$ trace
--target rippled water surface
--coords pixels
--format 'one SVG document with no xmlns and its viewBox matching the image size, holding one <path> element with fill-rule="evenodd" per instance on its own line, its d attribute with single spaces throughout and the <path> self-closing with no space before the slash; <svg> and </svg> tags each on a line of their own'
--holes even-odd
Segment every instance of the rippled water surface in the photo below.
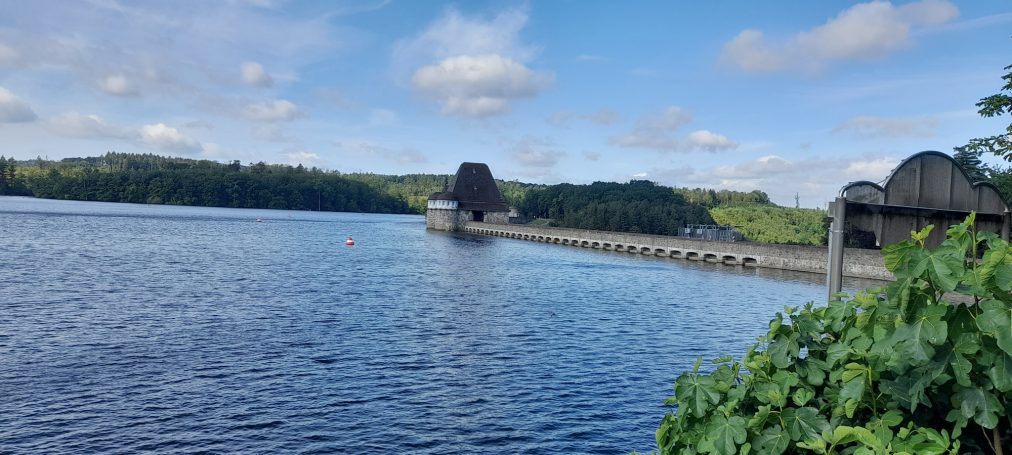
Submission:
<svg viewBox="0 0 1012 455">
<path fill-rule="evenodd" d="M 739 354 L 763 329 L 773 312 L 824 296 L 821 276 L 761 271 L 496 238 L 426 232 L 423 217 L 110 204 L 0 197 L 0 453 L 625 453 L 648 450 L 675 377 L 700 355 Z M 348 233 L 357 239 L 354 248 L 342 245 Z"/>
</svg>

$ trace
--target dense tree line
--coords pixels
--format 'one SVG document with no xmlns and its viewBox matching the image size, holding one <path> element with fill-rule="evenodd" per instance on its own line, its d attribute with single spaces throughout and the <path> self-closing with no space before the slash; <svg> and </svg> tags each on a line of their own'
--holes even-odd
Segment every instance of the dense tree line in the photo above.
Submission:
<svg viewBox="0 0 1012 455">
<path fill-rule="evenodd" d="M 658 185 L 648 181 L 632 181 L 627 183 L 596 182 L 590 185 L 563 184 L 528 190 L 519 208 L 524 215 L 533 218 L 550 218 L 553 225 L 564 227 L 666 235 L 677 235 L 678 231 L 687 224 L 708 224 L 713 222 L 704 205 L 687 202 L 685 198 L 668 187 Z"/>
<path fill-rule="evenodd" d="M 391 213 L 411 213 L 407 201 L 382 192 L 362 182 L 339 174 L 301 166 L 269 165 L 262 162 L 243 165 L 237 161 L 226 164 L 212 161 L 162 157 L 154 155 L 109 153 L 101 157 L 71 158 L 57 162 L 38 159 L 24 162 L 18 168 L 15 187 L 24 189 L 27 194 L 45 198 L 97 201 L 227 207 Z"/>
<path fill-rule="evenodd" d="M 45 198 L 118 202 L 253 208 L 394 213 L 424 213 L 428 196 L 452 184 L 454 176 L 446 174 L 385 175 L 366 173 L 343 173 L 299 166 L 258 163 L 241 164 L 238 160 L 227 163 L 143 154 L 109 152 L 102 156 L 64 159 L 56 162 L 39 158 L 18 163 L 12 158 L 0 158 L 0 194 L 33 196 Z M 519 207 L 527 190 L 541 186 L 511 181 L 497 181 L 508 204 Z"/>
<path fill-rule="evenodd" d="M 772 205 L 746 205 L 710 208 L 710 214 L 717 223 L 731 225 L 741 232 L 748 240 L 765 243 L 811 245 L 826 245 L 829 224 L 827 214 L 824 210 L 814 209 L 791 208 Z"/>
<path fill-rule="evenodd" d="M 690 203 L 701 204 L 709 208 L 721 206 L 736 205 L 765 205 L 772 204 L 767 194 L 761 191 L 757 190 L 746 192 L 697 188 L 693 189 L 685 188 L 674 188 L 674 192 L 681 195 Z"/>
<path fill-rule="evenodd" d="M 7 158 L 0 154 L 0 195 L 26 195 L 28 194 L 20 183 L 17 162 L 13 157 Z"/>
</svg>

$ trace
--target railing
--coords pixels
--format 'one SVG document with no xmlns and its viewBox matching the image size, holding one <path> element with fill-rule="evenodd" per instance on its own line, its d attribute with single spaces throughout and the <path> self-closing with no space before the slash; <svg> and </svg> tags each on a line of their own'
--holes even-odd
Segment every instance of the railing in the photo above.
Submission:
<svg viewBox="0 0 1012 455">
<path fill-rule="evenodd" d="M 743 240 L 743 235 L 731 226 L 725 225 L 689 225 L 680 230 L 680 236 L 688 238 L 715 241 L 722 241 L 733 242 Z"/>
</svg>

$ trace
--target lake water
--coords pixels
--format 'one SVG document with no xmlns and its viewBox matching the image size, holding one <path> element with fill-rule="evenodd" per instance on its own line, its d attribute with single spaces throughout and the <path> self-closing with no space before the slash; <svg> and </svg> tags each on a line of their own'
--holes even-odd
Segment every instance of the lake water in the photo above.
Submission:
<svg viewBox="0 0 1012 455">
<path fill-rule="evenodd" d="M 512 240 L 426 231 L 421 216 L 379 215 L 112 204 L 0 197 L 0 453 L 587 453 L 622 454 L 654 448 L 653 435 L 677 374 L 691 367 L 696 356 L 741 355 L 777 310 L 824 297 L 823 276 L 747 269 Z M 354 248 L 342 245 L 349 233 L 357 240 Z"/>
</svg>

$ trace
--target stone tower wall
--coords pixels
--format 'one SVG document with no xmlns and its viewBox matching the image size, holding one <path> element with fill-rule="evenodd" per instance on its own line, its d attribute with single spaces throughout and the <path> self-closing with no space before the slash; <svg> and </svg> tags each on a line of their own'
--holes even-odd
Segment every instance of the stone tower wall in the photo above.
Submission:
<svg viewBox="0 0 1012 455">
<path fill-rule="evenodd" d="M 446 231 L 463 231 L 466 223 L 473 220 L 471 211 L 467 210 L 431 209 L 426 210 L 426 227 L 430 229 Z M 484 212 L 484 222 L 491 224 L 508 224 L 508 212 Z"/>
</svg>

